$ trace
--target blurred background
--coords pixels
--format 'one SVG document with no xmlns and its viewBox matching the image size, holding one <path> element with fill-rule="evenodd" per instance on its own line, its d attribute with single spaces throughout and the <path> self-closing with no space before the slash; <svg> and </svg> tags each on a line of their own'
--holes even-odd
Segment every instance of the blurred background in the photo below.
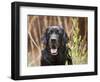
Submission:
<svg viewBox="0 0 100 82">
<path fill-rule="evenodd" d="M 71 50 L 69 52 L 70 56 L 72 56 L 73 65 L 74 64 L 87 64 L 88 62 L 88 38 L 87 40 L 88 36 L 88 18 L 86 17 L 76 17 L 60 16 L 38 16 L 28 15 L 28 37 L 27 35 L 28 39 L 28 47 L 27 62 L 27 66 L 40 66 L 41 52 L 41 51 L 44 47 L 43 43 L 42 43 L 41 39 L 43 35 L 43 34 L 48 26 L 58 25 L 63 26 L 63 27 L 69 38 L 68 44 L 65 45 L 68 46 Z M 67 66 L 67 61 L 66 64 Z"/>
</svg>

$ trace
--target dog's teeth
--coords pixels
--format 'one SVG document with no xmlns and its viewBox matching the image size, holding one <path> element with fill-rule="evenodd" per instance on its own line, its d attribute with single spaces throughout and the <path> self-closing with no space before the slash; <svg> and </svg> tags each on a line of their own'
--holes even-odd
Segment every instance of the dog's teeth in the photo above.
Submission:
<svg viewBox="0 0 100 82">
<path fill-rule="evenodd" d="M 57 53 L 57 49 L 51 49 L 51 53 Z"/>
</svg>

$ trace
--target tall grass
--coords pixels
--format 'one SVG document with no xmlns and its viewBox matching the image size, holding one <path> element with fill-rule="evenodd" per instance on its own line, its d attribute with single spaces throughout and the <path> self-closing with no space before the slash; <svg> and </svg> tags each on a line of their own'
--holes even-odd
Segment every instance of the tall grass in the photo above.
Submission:
<svg viewBox="0 0 100 82">
<path fill-rule="evenodd" d="M 73 39 L 71 39 L 69 44 L 70 46 L 71 51 L 70 49 L 69 54 L 71 54 L 73 63 L 74 64 L 86 64 L 87 62 L 87 57 L 88 55 L 87 44 L 85 35 L 83 39 L 82 39 L 80 34 L 78 33 L 80 32 L 79 25 L 79 21 L 78 23 L 79 19 L 80 18 L 75 18 L 77 17 L 73 18 L 75 17 L 71 18 L 72 24 L 72 37 L 71 38 Z"/>
</svg>

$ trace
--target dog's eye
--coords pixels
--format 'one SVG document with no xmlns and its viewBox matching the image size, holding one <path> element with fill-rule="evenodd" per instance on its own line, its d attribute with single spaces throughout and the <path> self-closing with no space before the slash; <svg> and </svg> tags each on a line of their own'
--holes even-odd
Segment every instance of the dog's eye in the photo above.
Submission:
<svg viewBox="0 0 100 82">
<path fill-rule="evenodd" d="M 51 30 L 47 33 L 50 34 L 54 33 L 53 32 L 53 30 Z"/>
<path fill-rule="evenodd" d="M 56 30 L 56 33 L 59 34 L 59 30 Z"/>
</svg>

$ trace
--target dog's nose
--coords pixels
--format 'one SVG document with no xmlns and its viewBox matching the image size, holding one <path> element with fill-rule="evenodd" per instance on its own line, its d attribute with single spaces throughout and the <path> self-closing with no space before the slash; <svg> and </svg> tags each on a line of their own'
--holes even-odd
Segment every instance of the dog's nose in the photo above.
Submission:
<svg viewBox="0 0 100 82">
<path fill-rule="evenodd" d="M 56 39 L 51 39 L 51 42 L 54 43 L 56 42 Z"/>
</svg>

